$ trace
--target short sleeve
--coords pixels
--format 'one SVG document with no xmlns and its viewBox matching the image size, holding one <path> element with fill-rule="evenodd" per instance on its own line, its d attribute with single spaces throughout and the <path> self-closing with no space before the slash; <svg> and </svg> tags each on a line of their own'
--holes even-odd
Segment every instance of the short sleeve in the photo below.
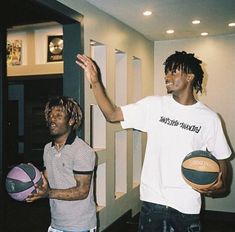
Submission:
<svg viewBox="0 0 235 232">
<path fill-rule="evenodd" d="M 231 154 L 231 150 L 228 144 L 222 127 L 220 118 L 218 117 L 216 117 L 213 122 L 214 126 L 213 125 L 214 130 L 211 130 L 211 134 L 209 137 L 209 145 L 208 150 L 212 152 L 218 160 L 219 159 L 224 159 L 228 158 Z"/>
<path fill-rule="evenodd" d="M 95 151 L 88 145 L 84 142 L 82 146 L 80 146 L 80 147 L 74 158 L 73 166 L 73 170 L 77 172 L 90 172 L 94 170 L 96 157 Z"/>
<path fill-rule="evenodd" d="M 137 102 L 133 104 L 129 104 L 124 106 L 121 106 L 122 114 L 123 112 L 124 121 L 121 121 L 121 125 L 123 129 L 132 128 L 146 132 L 147 130 L 148 115 L 149 109 L 148 111 L 149 105 L 149 97 L 146 97 Z"/>
</svg>

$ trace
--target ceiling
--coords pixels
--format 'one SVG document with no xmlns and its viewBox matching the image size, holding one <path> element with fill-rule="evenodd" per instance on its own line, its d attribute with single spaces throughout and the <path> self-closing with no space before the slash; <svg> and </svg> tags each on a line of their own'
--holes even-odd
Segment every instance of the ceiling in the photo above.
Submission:
<svg viewBox="0 0 235 232">
<path fill-rule="evenodd" d="M 137 31 L 143 34 L 144 36 L 153 41 L 175 39 L 190 38 L 199 37 L 202 32 L 208 32 L 208 36 L 226 35 L 235 33 L 235 27 L 228 27 L 228 23 L 235 22 L 235 0 L 85 0 L 88 2 L 112 16 L 128 25 Z M 152 10 L 152 16 L 145 17 L 141 14 L 146 10 Z M 200 19 L 201 23 L 197 25 L 193 25 L 191 21 L 196 19 Z M 176 32 L 173 34 L 166 34 L 166 30 L 172 29 Z"/>
<path fill-rule="evenodd" d="M 235 33 L 235 27 L 228 27 L 228 23 L 235 22 L 235 0 L 85 0 L 88 2 L 133 28 L 141 33 L 147 38 L 153 41 L 175 39 L 190 38 L 199 37 L 201 32 L 208 32 L 209 36 L 233 34 Z M 1 24 L 5 24 L 7 28 L 11 28 L 13 26 L 37 23 L 43 22 L 56 21 L 64 24 L 71 20 L 63 15 L 51 9 L 50 10 L 43 4 L 48 2 L 48 0 L 26 0 L 22 1 L 16 0 L 7 0 L 0 3 L 1 11 L 6 12 L 5 16 L 1 20 Z M 152 16 L 145 17 L 141 14 L 145 10 L 152 10 Z M 202 22 L 198 25 L 194 25 L 190 22 L 195 19 L 198 19 Z M 176 32 L 173 34 L 166 34 L 166 30 L 172 29 Z M 51 0 L 51 5 L 56 4 L 55 0 Z"/>
<path fill-rule="evenodd" d="M 11 27 L 25 25 L 30 24 L 50 22 L 55 21 L 62 24 L 70 23 L 74 21 L 72 18 L 60 13 L 56 10 L 55 11 L 52 7 L 48 7 L 48 0 L 25 0 L 21 1 L 17 0 L 9 0 L 5 1 L 1 1 L 0 5 L 1 13 L 1 26 L 5 26 L 3 27 L 10 29 Z M 50 0 L 50 4 L 56 6 L 57 1 L 53 0 Z M 3 13 L 1 12 L 4 12 L 4 16 L 3 18 Z"/>
</svg>

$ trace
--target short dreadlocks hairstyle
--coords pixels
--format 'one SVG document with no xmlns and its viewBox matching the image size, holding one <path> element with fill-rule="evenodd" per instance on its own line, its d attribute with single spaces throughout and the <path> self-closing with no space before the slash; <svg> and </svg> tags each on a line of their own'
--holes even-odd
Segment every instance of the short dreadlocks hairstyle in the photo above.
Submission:
<svg viewBox="0 0 235 232">
<path fill-rule="evenodd" d="M 204 73 L 201 66 L 202 61 L 196 58 L 193 53 L 187 53 L 184 51 L 180 52 L 176 50 L 175 54 L 170 55 L 166 60 L 164 63 L 165 67 L 165 75 L 169 72 L 175 72 L 176 70 L 180 70 L 186 74 L 194 74 L 194 78 L 193 87 L 196 91 L 196 93 L 201 92 L 202 94 L 202 85 L 203 77 Z"/>
<path fill-rule="evenodd" d="M 60 96 L 56 96 L 58 97 L 51 98 L 46 104 L 44 112 L 46 122 L 48 123 L 49 121 L 49 117 L 50 113 L 54 107 L 60 107 L 63 112 L 67 115 L 68 119 L 68 120 L 73 119 L 74 121 L 73 130 L 75 130 L 81 125 L 82 117 L 82 112 L 80 106 L 76 100 L 75 101 L 72 97 Z"/>
</svg>

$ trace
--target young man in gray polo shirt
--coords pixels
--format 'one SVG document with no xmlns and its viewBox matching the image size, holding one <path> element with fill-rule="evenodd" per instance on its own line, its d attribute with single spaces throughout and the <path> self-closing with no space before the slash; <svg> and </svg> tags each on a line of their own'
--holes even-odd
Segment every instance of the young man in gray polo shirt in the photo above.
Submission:
<svg viewBox="0 0 235 232">
<path fill-rule="evenodd" d="M 37 193 L 31 195 L 27 198 L 27 202 L 32 202 L 38 199 L 46 197 L 50 198 L 51 224 L 47 232 L 82 232 L 95 231 L 97 222 L 96 215 L 96 206 L 93 194 L 93 175 L 96 159 L 94 150 L 86 143 L 76 135 L 76 129 L 80 126 L 82 118 L 82 113 L 78 104 L 73 98 L 67 97 L 57 97 L 47 102 L 45 109 L 45 118 L 49 128 L 52 137 L 52 141 L 45 145 L 43 155 L 45 170 L 42 175 L 43 179 L 43 186 L 37 186 Z"/>
</svg>

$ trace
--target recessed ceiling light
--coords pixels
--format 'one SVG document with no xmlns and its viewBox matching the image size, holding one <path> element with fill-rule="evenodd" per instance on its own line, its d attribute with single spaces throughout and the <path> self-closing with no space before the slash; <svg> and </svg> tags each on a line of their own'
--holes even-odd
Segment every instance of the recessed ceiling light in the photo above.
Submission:
<svg viewBox="0 0 235 232">
<path fill-rule="evenodd" d="M 168 34 L 173 34 L 174 32 L 174 30 L 170 29 L 165 32 Z"/>
<path fill-rule="evenodd" d="M 148 11 L 144 11 L 143 14 L 145 16 L 149 16 L 153 13 L 151 11 L 147 10 Z"/>
<path fill-rule="evenodd" d="M 202 31 L 201 36 L 207 36 L 209 34 L 207 32 L 203 32 Z"/>
<path fill-rule="evenodd" d="M 235 25 L 235 23 L 229 23 L 228 26 L 230 27 L 234 27 Z"/>
<path fill-rule="evenodd" d="M 193 19 L 192 24 L 200 24 L 200 20 L 194 20 Z"/>
</svg>

